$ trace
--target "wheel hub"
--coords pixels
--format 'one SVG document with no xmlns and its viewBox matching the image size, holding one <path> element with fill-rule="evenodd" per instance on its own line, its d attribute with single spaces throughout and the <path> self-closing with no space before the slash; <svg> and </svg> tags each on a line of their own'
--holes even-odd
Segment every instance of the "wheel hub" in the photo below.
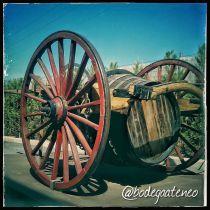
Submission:
<svg viewBox="0 0 210 210">
<path fill-rule="evenodd" d="M 59 122 L 59 123 L 64 121 L 67 115 L 67 101 L 61 97 L 58 96 L 53 99 L 49 101 L 48 102 L 48 106 L 49 106 L 48 108 L 50 109 L 50 113 L 49 113 L 52 120 L 55 121 Z"/>
</svg>

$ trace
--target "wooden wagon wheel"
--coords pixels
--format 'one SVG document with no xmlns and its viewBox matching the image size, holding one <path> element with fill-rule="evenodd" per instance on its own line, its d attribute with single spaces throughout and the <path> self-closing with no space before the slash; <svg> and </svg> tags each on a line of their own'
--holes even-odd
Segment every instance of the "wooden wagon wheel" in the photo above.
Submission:
<svg viewBox="0 0 210 210">
<path fill-rule="evenodd" d="M 164 60 L 157 61 L 147 66 L 138 73 L 137 76 L 144 77 L 148 79 L 151 79 L 150 75 L 151 73 L 156 71 L 156 75 L 155 77 L 154 75 L 152 80 L 156 80 L 159 82 L 166 82 L 187 80 L 187 76 L 191 73 L 190 72 L 194 74 L 196 78 L 198 83 L 202 83 L 200 84 L 201 86 L 204 81 L 204 77 L 203 75 L 196 67 L 189 63 L 182 60 L 174 59 L 162 59 Z M 180 73 L 182 75 L 178 75 L 176 76 L 180 76 L 180 78 L 174 78 L 174 76 L 176 73 Z M 164 68 L 166 68 L 165 71 L 168 71 L 166 72 L 166 76 L 165 78 L 163 74 Z M 183 68 L 182 71 L 181 73 L 180 68 Z M 170 68 L 167 69 L 167 66 L 168 67 Z"/>
<path fill-rule="evenodd" d="M 80 184 L 93 173 L 101 159 L 106 144 L 107 136 L 109 131 L 110 115 L 110 106 L 109 89 L 105 73 L 103 64 L 97 52 L 90 42 L 78 34 L 68 31 L 59 31 L 48 36 L 38 47 L 34 53 L 28 65 L 23 84 L 21 99 L 21 121 L 22 139 L 24 147 L 29 163 L 36 174 L 43 183 L 55 189 L 66 189 L 74 187 Z M 97 83 L 99 91 L 99 99 L 95 101 L 91 101 L 91 96 L 89 103 L 80 104 L 81 99 L 84 95 L 88 95 L 93 85 Z M 93 74 L 82 87 L 80 83 L 84 76 L 85 69 L 88 64 L 92 65 Z M 89 117 L 93 112 L 86 114 L 82 114 L 83 109 L 87 108 L 91 109 L 97 106 L 98 113 L 94 113 L 94 123 Z M 42 91 L 38 93 L 30 89 L 31 81 L 36 82 Z M 76 73 L 72 72 L 77 58 L 81 61 Z M 46 147 L 41 158 L 37 153 L 42 144 Z M 36 141 L 36 133 L 43 129 L 43 136 Z M 83 126 L 91 128 L 91 133 L 87 134 L 82 131 Z M 65 73 L 65 58 L 67 57 L 69 65 L 68 71 Z M 69 53 L 64 53 L 65 46 L 64 43 L 68 43 Z M 44 122 L 40 125 L 41 117 Z M 80 49 L 80 54 L 76 52 Z"/>
<path fill-rule="evenodd" d="M 186 118 L 199 118 L 203 115 L 202 111 L 202 97 L 194 97 L 194 93 L 191 93 L 189 98 L 189 91 L 179 91 L 177 95 L 176 95 L 180 109 L 181 117 L 181 126 L 179 137 L 177 143 L 171 146 L 164 153 L 159 156 L 161 157 L 165 157 L 169 156 L 164 162 L 163 164 L 166 168 L 167 171 L 176 171 L 184 169 L 189 167 L 199 160 L 199 159 L 204 153 L 204 144 L 196 143 L 200 145 L 192 145 L 189 140 L 180 132 L 187 129 L 190 133 L 194 132 L 200 135 L 201 138 L 203 138 L 202 128 L 199 129 L 192 126 L 193 125 L 186 124 Z M 193 84 L 201 88 L 200 90 L 202 93 L 202 88 L 204 85 L 204 79 L 203 75 L 197 68 L 190 64 L 184 61 L 175 59 L 164 59 L 166 60 L 161 60 L 153 63 L 145 67 L 142 71 L 138 73 L 138 76 L 143 77 L 150 79 L 149 74 L 153 71 L 157 70 L 156 78 L 158 82 L 177 82 L 185 80 L 189 80 L 187 78 L 191 71 L 195 76 Z M 172 78 L 176 70 L 180 70 L 179 67 L 185 68 L 183 72 L 182 70 L 182 75 L 178 78 Z M 177 155 L 179 159 L 178 164 L 172 165 L 170 160 L 171 160 L 170 155 Z M 183 144 L 191 150 L 191 154 L 188 154 L 187 157 L 183 154 Z M 168 66 L 168 71 L 165 78 L 162 71 L 164 66 Z M 161 160 L 157 155 L 157 159 Z M 202 119 L 198 121 L 203 121 Z"/>
</svg>

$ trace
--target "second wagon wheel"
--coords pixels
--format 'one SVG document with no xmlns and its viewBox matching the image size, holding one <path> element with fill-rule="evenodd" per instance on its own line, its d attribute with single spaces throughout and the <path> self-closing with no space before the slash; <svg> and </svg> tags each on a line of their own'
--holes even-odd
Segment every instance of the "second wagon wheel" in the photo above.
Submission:
<svg viewBox="0 0 210 210">
<path fill-rule="evenodd" d="M 180 108 L 181 120 L 181 127 L 178 142 L 170 147 L 165 153 L 171 152 L 170 153 L 169 157 L 165 160 L 163 164 L 166 168 L 167 171 L 176 171 L 184 169 L 189 167 L 199 160 L 204 154 L 204 144 L 200 144 L 204 138 L 203 128 L 204 122 L 203 100 L 186 91 L 179 91 L 176 96 Z M 153 63 L 147 66 L 138 73 L 138 76 L 148 78 L 146 79 L 155 80 L 159 82 L 174 82 L 185 81 L 193 84 L 198 87 L 202 92 L 204 85 L 204 78 L 203 73 L 199 71 L 196 67 L 187 62 L 181 60 L 175 59 L 165 59 Z M 172 159 L 171 160 L 170 156 L 177 156 L 179 160 L 177 165 L 175 162 L 171 163 Z M 183 134 L 183 132 L 193 138 L 193 145 Z M 198 140 L 195 142 L 195 135 Z"/>
<path fill-rule="evenodd" d="M 97 52 L 90 42 L 78 34 L 68 31 L 59 31 L 48 36 L 38 47 L 34 53 L 28 65 L 23 84 L 21 99 L 21 121 L 22 139 L 25 151 L 29 162 L 33 170 L 43 183 L 54 189 L 67 189 L 79 185 L 84 181 L 93 173 L 100 161 L 105 147 L 109 130 L 110 116 L 110 106 L 109 89 L 103 64 Z M 99 99 L 93 101 L 89 94 L 94 84 L 98 84 Z M 85 68 L 92 68 L 92 74 L 90 78 L 86 78 Z M 39 91 L 35 91 L 31 86 L 35 84 L 39 87 Z M 84 103 L 83 99 L 89 97 L 88 102 Z M 79 63 L 79 67 L 74 69 L 75 63 Z M 69 64 L 67 72 L 65 69 L 65 64 Z M 37 153 L 43 146 L 42 154 Z M 88 127 L 90 132 L 86 132 L 84 128 Z M 42 135 L 36 135 L 41 130 Z M 86 108 L 89 112 L 85 112 Z M 98 110 L 97 114 L 94 110 Z"/>
</svg>

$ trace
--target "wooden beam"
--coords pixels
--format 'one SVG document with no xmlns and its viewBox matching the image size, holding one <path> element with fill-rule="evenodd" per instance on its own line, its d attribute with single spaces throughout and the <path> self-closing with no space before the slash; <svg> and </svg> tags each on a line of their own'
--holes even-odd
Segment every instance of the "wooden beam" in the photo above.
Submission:
<svg viewBox="0 0 210 210">
<path fill-rule="evenodd" d="M 200 98 L 203 96 L 203 93 L 201 89 L 189 83 L 167 83 L 169 84 L 165 84 L 157 86 L 153 86 L 153 90 L 151 95 L 151 99 L 154 99 L 159 95 L 166 93 L 172 92 L 185 91 L 189 93 L 191 93 L 195 95 Z"/>
</svg>

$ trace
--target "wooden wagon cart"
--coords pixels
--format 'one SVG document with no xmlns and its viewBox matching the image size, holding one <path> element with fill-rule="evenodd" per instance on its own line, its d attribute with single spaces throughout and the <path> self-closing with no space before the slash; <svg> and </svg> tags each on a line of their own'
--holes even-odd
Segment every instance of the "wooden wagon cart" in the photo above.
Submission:
<svg viewBox="0 0 210 210">
<path fill-rule="evenodd" d="M 196 119 L 204 119 L 203 93 L 204 81 L 203 74 L 194 66 L 184 61 L 175 59 L 167 59 L 155 62 L 145 68 L 136 75 L 126 70 L 117 69 L 106 72 L 99 54 L 90 42 L 80 35 L 69 31 L 60 31 L 50 35 L 40 44 L 34 53 L 28 65 L 25 76 L 21 93 L 21 126 L 23 146 L 30 165 L 42 182 L 53 189 L 61 190 L 75 187 L 82 184 L 95 170 L 102 160 L 117 164 L 132 164 L 161 165 L 168 171 L 175 171 L 187 168 L 204 156 L 204 126 L 199 124 L 193 127 L 191 117 L 196 124 Z M 194 133 L 199 137 L 190 141 L 182 132 Z M 177 165 L 170 164 L 170 156 L 178 157 Z M 182 71 L 181 77 L 175 78 L 173 77 Z M 31 124 L 35 124 L 36 128 L 32 128 Z"/>
</svg>

